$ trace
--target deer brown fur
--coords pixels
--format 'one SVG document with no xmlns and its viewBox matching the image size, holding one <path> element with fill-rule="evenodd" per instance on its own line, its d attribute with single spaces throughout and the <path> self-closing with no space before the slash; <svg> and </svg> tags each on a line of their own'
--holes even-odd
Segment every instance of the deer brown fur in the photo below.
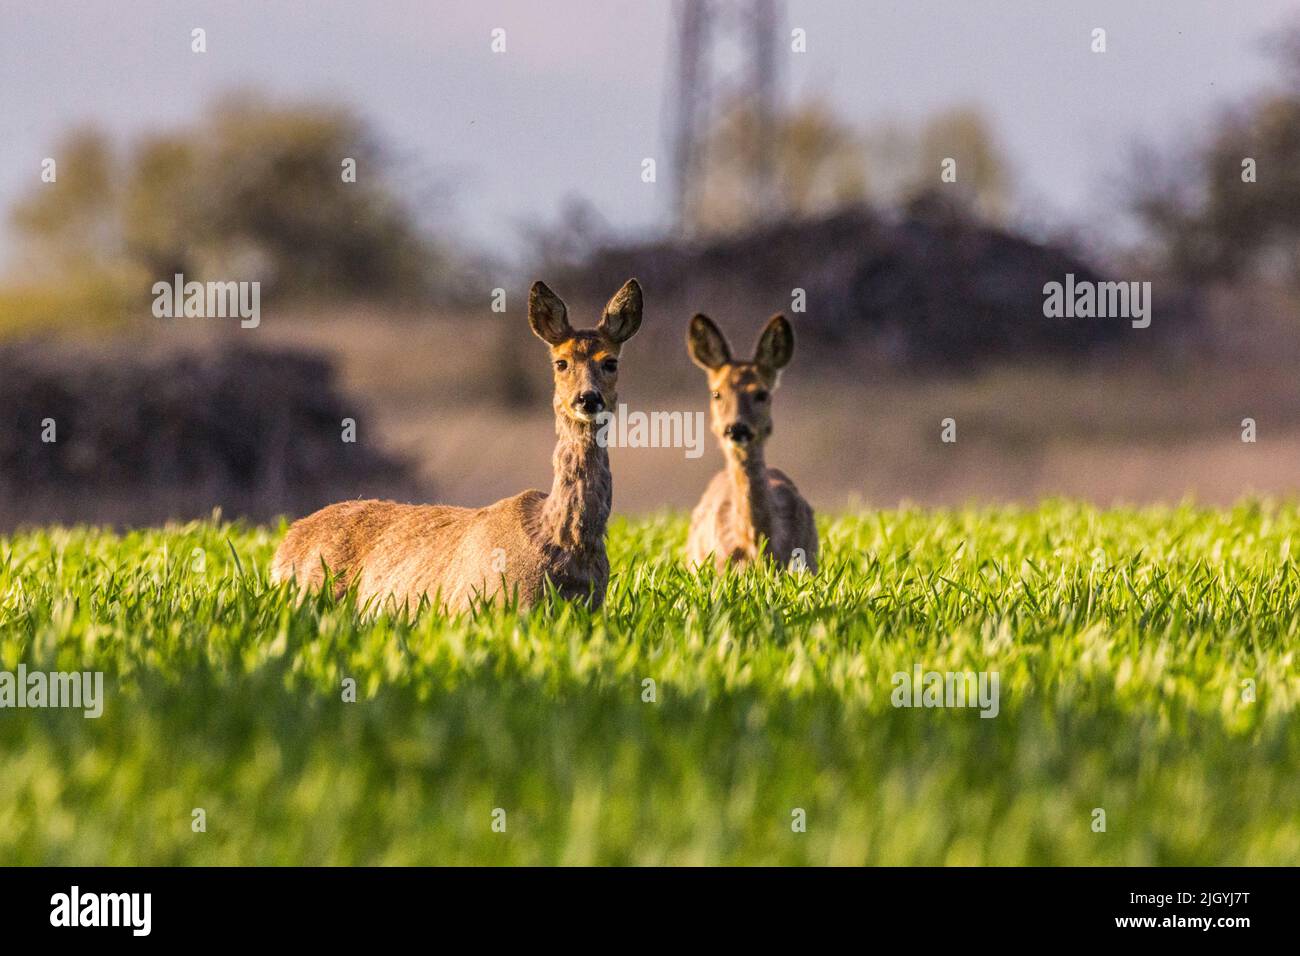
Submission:
<svg viewBox="0 0 1300 956">
<path fill-rule="evenodd" d="M 783 315 L 774 316 L 765 327 L 751 361 L 734 361 L 724 335 L 708 317 L 696 314 L 689 327 L 686 346 L 694 362 L 704 370 L 709 380 L 711 427 L 723 451 L 726 466 L 712 480 L 692 515 L 687 551 L 688 559 L 694 566 L 711 562 L 721 571 L 730 561 L 742 566 L 766 556 L 784 566 L 817 570 L 818 541 L 813 512 L 791 479 L 782 471 L 765 466 L 764 446 L 772 431 L 771 403 L 782 368 L 790 362 L 794 345 L 793 329 Z"/>
<path fill-rule="evenodd" d="M 603 602 L 609 574 L 604 537 L 612 503 L 612 482 L 606 447 L 596 439 L 600 412 L 615 408 L 620 347 L 640 328 L 643 296 L 636 280 L 630 280 L 610 299 L 595 329 L 573 330 L 564 303 L 541 282 L 534 283 L 529 297 L 529 322 L 535 334 L 549 346 L 553 372 L 557 441 L 553 456 L 554 480 L 549 494 L 534 489 L 481 508 L 401 504 L 389 501 L 363 500 L 336 503 L 292 524 L 271 565 L 273 580 L 320 588 L 328 566 L 338 595 L 355 583 L 360 601 L 416 608 L 423 597 L 450 610 L 467 609 L 477 598 L 517 597 L 521 606 L 534 605 L 551 582 L 564 597 L 588 600 L 597 607 Z"/>
</svg>

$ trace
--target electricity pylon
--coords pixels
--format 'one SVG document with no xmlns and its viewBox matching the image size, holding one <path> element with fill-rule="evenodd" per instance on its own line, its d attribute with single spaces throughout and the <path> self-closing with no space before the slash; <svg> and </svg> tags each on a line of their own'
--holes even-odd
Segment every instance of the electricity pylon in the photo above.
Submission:
<svg viewBox="0 0 1300 956">
<path fill-rule="evenodd" d="M 777 47 L 779 13 L 777 0 L 676 0 L 675 9 L 677 40 L 669 86 L 669 142 L 672 158 L 672 224 L 682 233 L 690 230 L 712 135 L 725 109 L 742 109 L 752 117 L 744 157 L 736 157 L 753 179 L 753 200 L 759 217 L 772 207 L 775 196 L 775 146 L 773 137 L 779 85 Z"/>
</svg>

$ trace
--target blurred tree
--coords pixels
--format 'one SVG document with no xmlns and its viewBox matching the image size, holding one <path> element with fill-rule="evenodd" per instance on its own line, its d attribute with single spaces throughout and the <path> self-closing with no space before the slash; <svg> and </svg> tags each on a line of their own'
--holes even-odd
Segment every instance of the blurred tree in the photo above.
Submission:
<svg viewBox="0 0 1300 956">
<path fill-rule="evenodd" d="M 987 221 L 1001 222 L 1007 216 L 1008 198 L 1006 161 L 984 115 L 974 107 L 959 107 L 934 116 L 919 129 L 888 122 L 862 135 L 841 122 L 824 102 L 813 100 L 777 118 L 774 125 L 777 184 L 775 206 L 762 209 L 750 159 L 755 151 L 745 148 L 758 133 L 752 113 L 742 108 L 729 110 L 713 133 L 706 153 L 705 182 L 689 215 L 695 232 L 706 234 L 732 233 L 760 221 L 825 215 L 868 200 L 900 207 L 939 189 L 945 205 L 965 209 Z M 948 158 L 956 160 L 956 180 L 951 183 L 940 182 L 941 161 Z"/>
<path fill-rule="evenodd" d="M 706 153 L 703 188 L 696 191 L 695 209 L 687 211 L 694 230 L 706 234 L 736 231 L 761 220 L 806 217 L 821 214 L 865 199 L 867 192 L 866 163 L 861 141 L 853 131 L 838 120 L 824 103 L 813 100 L 775 119 L 771 136 L 775 136 L 776 208 L 761 208 L 749 159 L 754 153 L 745 147 L 759 131 L 752 111 L 742 108 L 728 110 L 712 135 Z"/>
<path fill-rule="evenodd" d="M 57 272 L 73 266 L 81 270 L 100 267 L 120 254 L 121 242 L 117 203 L 120 171 L 107 138 L 98 128 L 86 127 L 74 130 L 62 138 L 51 156 L 56 160 L 56 182 L 37 185 L 30 196 L 16 204 L 11 213 L 11 222 L 24 239 L 25 267 L 36 272 Z"/>
<path fill-rule="evenodd" d="M 1270 272 L 1300 283 L 1300 149 L 1300 30 L 1276 37 L 1272 47 L 1281 54 L 1286 75 L 1294 80 L 1286 90 L 1265 95 L 1222 117 L 1214 133 L 1185 154 L 1160 162 L 1149 148 L 1141 149 L 1128 190 L 1130 206 L 1153 239 L 1159 259 L 1174 272 L 1188 279 L 1229 278 L 1252 272 Z"/>
<path fill-rule="evenodd" d="M 950 202 L 954 201 L 972 211 L 985 221 L 1000 222 L 1005 220 L 1008 210 L 1007 178 L 1006 162 L 993 134 L 989 122 L 977 107 L 965 106 L 944 111 L 928 120 L 920 130 L 913 158 L 914 172 L 910 188 L 911 198 L 938 190 Z M 941 179 L 944 161 L 954 160 L 952 182 Z"/>
<path fill-rule="evenodd" d="M 393 295 L 418 291 L 429 270 L 431 251 L 418 235 L 413 219 L 385 180 L 386 158 L 362 122 L 343 108 L 275 109 L 256 99 L 241 97 L 220 103 L 204 133 L 198 174 L 190 184 L 207 247 L 199 252 L 204 269 L 263 269 L 276 289 L 297 293 L 329 288 L 355 294 Z M 341 163 L 346 157 L 356 160 L 356 182 L 344 182 Z"/>
<path fill-rule="evenodd" d="M 60 149 L 58 187 L 42 185 L 14 209 L 13 222 L 33 249 L 64 273 L 98 263 L 143 272 L 154 281 L 181 271 L 189 278 L 259 280 L 267 294 L 341 294 L 397 298 L 430 292 L 450 268 L 449 257 L 426 236 L 388 178 L 392 164 L 363 122 L 348 110 L 329 106 L 279 106 L 242 94 L 222 101 L 197 127 L 142 139 L 117 166 L 103 135 L 90 130 L 76 131 Z M 344 160 L 355 161 L 355 181 L 344 180 Z"/>
<path fill-rule="evenodd" d="M 777 125 L 777 167 L 780 178 L 780 194 L 786 211 L 800 217 L 835 209 L 863 200 L 867 194 L 867 168 L 859 137 L 837 120 L 825 104 L 813 101 L 786 116 Z"/>
<path fill-rule="evenodd" d="M 897 119 L 888 119 L 873 124 L 863 135 L 863 140 L 869 177 L 870 199 L 879 205 L 896 206 L 905 202 L 915 191 L 919 164 L 917 158 L 917 136 L 915 130 Z"/>
<path fill-rule="evenodd" d="M 200 196 L 191 190 L 198 175 L 199 158 L 196 149 L 179 136 L 153 136 L 142 142 L 135 151 L 133 165 L 123 196 L 123 241 L 130 256 L 139 261 L 149 275 L 165 278 L 177 273 L 193 274 L 197 272 L 193 248 L 204 234 L 197 229 L 202 221 Z"/>
</svg>

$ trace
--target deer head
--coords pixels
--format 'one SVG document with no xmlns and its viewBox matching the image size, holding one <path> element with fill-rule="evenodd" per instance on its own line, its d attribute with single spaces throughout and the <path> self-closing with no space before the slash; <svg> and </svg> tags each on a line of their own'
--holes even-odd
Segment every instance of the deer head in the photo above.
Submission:
<svg viewBox="0 0 1300 956">
<path fill-rule="evenodd" d="M 743 456 L 758 452 L 772 431 L 772 394 L 778 385 L 780 370 L 790 362 L 793 353 L 794 341 L 792 326 L 783 315 L 772 316 L 758 340 L 753 359 L 746 361 L 734 360 L 725 337 L 712 320 L 700 313 L 692 318 L 688 331 L 687 344 L 692 360 L 706 372 L 710 391 L 711 427 L 725 451 Z"/>
<path fill-rule="evenodd" d="M 607 303 L 595 329 L 575 330 L 570 326 L 564 302 L 539 280 L 532 285 L 529 300 L 529 321 L 533 332 L 549 346 L 554 378 L 553 405 L 558 418 L 585 426 L 594 426 L 600 413 L 616 407 L 620 347 L 638 331 L 642 318 L 642 291 L 636 279 L 629 279 Z"/>
</svg>

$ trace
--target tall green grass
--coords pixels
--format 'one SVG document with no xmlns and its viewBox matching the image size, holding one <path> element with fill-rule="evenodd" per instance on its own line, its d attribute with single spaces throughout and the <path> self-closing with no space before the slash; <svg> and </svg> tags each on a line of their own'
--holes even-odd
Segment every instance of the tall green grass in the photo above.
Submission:
<svg viewBox="0 0 1300 956">
<path fill-rule="evenodd" d="M 99 864 L 705 863 L 874 864 L 1290 864 L 1300 860 L 1300 579 L 1291 552 L 1300 546 L 1300 507 L 1250 502 L 1228 511 L 1184 507 L 1105 511 L 1059 501 L 1036 508 L 866 512 L 823 521 L 823 566 L 819 575 L 693 575 L 683 567 L 684 517 L 614 523 L 609 540 L 614 578 L 602 612 L 556 602 L 527 613 L 496 609 L 469 617 L 363 618 L 350 603 L 321 598 L 296 606 L 266 581 L 277 530 L 207 523 L 118 535 L 87 529 L 50 529 L 0 539 L 0 669 L 103 670 L 108 701 L 98 721 L 67 710 L 0 710 L 0 863 Z M 983 720 L 975 710 L 894 708 L 892 675 L 924 669 L 998 672 L 1000 714 Z M 357 702 L 342 700 L 345 677 L 357 681 Z M 193 809 L 206 811 L 206 833 L 192 830 Z M 806 833 L 791 829 L 795 809 L 806 812 Z M 493 830 L 494 809 L 504 809 L 505 833 Z"/>
</svg>

